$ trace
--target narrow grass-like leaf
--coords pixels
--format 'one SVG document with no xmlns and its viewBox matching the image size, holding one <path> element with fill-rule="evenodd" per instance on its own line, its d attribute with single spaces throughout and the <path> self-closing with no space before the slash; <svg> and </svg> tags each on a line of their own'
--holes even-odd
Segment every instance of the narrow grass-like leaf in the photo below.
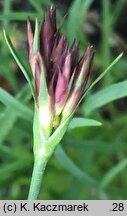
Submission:
<svg viewBox="0 0 127 216">
<path fill-rule="evenodd" d="M 68 33 L 67 31 L 69 38 L 69 40 L 72 41 L 74 37 L 75 38 L 76 36 L 76 32 L 77 32 L 76 28 L 77 30 L 77 25 L 74 24 L 77 23 L 78 17 L 79 17 L 79 13 L 81 5 L 82 0 L 75 0 L 72 5 L 70 11 L 68 19 L 68 27 L 67 25 L 68 29 L 67 27 Z"/>
<path fill-rule="evenodd" d="M 28 82 L 31 89 L 32 94 L 34 99 L 35 99 L 35 94 L 33 85 L 31 80 L 29 76 L 29 74 L 26 69 L 25 67 L 19 58 L 10 40 L 5 31 L 6 30 L 3 30 L 4 36 L 9 49 L 15 60 L 21 70 L 25 77 L 27 81 Z"/>
<path fill-rule="evenodd" d="M 125 169 L 125 168 L 127 165 L 127 159 L 126 159 L 122 161 L 111 169 L 111 170 L 107 172 L 109 173 L 106 173 L 101 182 L 99 188 L 101 189 L 99 190 L 104 190 L 105 188 L 106 187 L 107 187 L 112 180 L 124 169 Z"/>
<path fill-rule="evenodd" d="M 28 16 L 29 18 L 30 16 L 31 20 L 35 20 L 36 16 L 37 17 L 41 19 L 42 17 L 42 13 L 41 15 L 37 13 L 33 12 L 11 12 L 7 14 L 1 14 L 0 16 L 0 20 L 4 21 L 5 20 L 12 20 L 19 21 L 23 21 L 27 19 Z"/>
<path fill-rule="evenodd" d="M 10 130 L 15 122 L 17 118 L 17 116 L 15 112 L 14 112 L 9 108 L 7 108 L 4 113 L 4 114 L 0 120 L 0 145 L 2 144 L 5 138 L 8 134 Z"/>
<path fill-rule="evenodd" d="M 84 0 L 86 1 L 80 0 L 75 0 L 72 4 L 70 10 L 69 16 L 68 17 L 67 28 L 69 40 L 72 41 L 75 37 L 76 39 L 77 33 L 81 33 L 78 31 L 80 30 L 79 27 L 82 28 L 82 23 L 83 25 L 85 15 L 93 0 Z M 78 23 L 78 25 L 75 24 Z M 79 12 L 80 10 L 80 14 Z"/>
<path fill-rule="evenodd" d="M 114 10 L 112 14 L 111 20 L 112 24 L 112 26 L 115 25 L 119 17 L 120 13 L 121 13 L 123 8 L 126 3 L 126 0 L 117 0 L 115 6 Z"/>
<path fill-rule="evenodd" d="M 86 99 L 84 106 L 84 110 L 86 114 L 89 114 L 96 109 L 105 105 L 106 104 L 118 99 L 122 98 L 127 96 L 127 81 L 122 81 L 124 82 L 118 82 L 120 83 L 113 84 L 110 86 L 106 87 L 103 89 L 94 93 L 94 94 L 88 97 L 88 99 Z"/>
<path fill-rule="evenodd" d="M 5 14 L 5 15 L 9 13 L 10 13 L 11 9 L 11 1 L 5 0 L 3 2 L 3 14 Z M 7 28 L 9 27 L 9 20 L 3 20 L 3 26 Z"/>
<path fill-rule="evenodd" d="M 95 180 L 91 177 L 89 176 L 83 171 L 75 164 L 74 163 L 67 155 L 64 151 L 60 145 L 59 145 L 56 150 L 55 152 L 55 156 L 58 161 L 65 167 L 65 169 L 69 171 L 72 175 L 80 180 L 84 181 L 84 183 L 86 183 L 91 184 L 96 186 L 97 184 L 96 180 Z"/>
<path fill-rule="evenodd" d="M 31 5 L 33 6 L 38 13 L 42 14 L 42 4 L 41 6 L 40 1 L 36 0 L 37 1 L 33 0 L 30 0 Z"/>
<path fill-rule="evenodd" d="M 102 24 L 103 28 L 102 29 L 102 44 L 101 42 L 102 48 L 102 53 L 103 65 L 102 63 L 103 69 L 107 67 L 110 63 L 110 51 L 109 40 L 111 33 L 111 27 L 110 10 L 110 0 L 102 0 L 102 17 L 103 15 Z M 109 73 L 104 79 L 105 83 L 107 83 L 107 84 L 111 82 L 111 76 Z"/>
<path fill-rule="evenodd" d="M 4 61 L 2 57 L 1 56 L 0 63 L 0 67 L 1 69 L 4 73 L 3 74 L 8 83 L 9 83 L 14 90 L 16 92 L 19 88 L 18 80 L 17 79 L 14 72 L 13 74 L 12 71 L 9 67 L 9 65 L 7 69 L 7 64 L 10 62 L 5 56 L 4 54 Z M 6 64 L 5 61 L 5 57 L 6 59 Z"/>
<path fill-rule="evenodd" d="M 68 127 L 68 131 L 69 130 L 75 129 L 80 127 L 81 128 L 92 126 L 99 126 L 103 125 L 99 122 L 95 120 L 86 118 L 82 118 L 76 117 L 78 118 L 73 118 L 70 123 Z"/>
<path fill-rule="evenodd" d="M 32 111 L 24 105 L 18 101 L 18 100 L 11 96 L 11 95 L 1 88 L 0 89 L 0 101 L 8 107 L 10 108 L 20 116 L 30 121 L 32 121 L 33 115 Z"/>
<path fill-rule="evenodd" d="M 9 107 L 8 107 L 4 110 L 0 116 L 0 146 L 3 143 L 7 136 L 10 131 L 14 125 L 19 115 L 17 114 L 19 113 L 14 112 L 14 111 L 11 107 L 10 105 Z M 22 100 L 20 101 L 27 102 L 31 97 L 31 91 L 30 93 L 28 83 L 16 96 L 16 98 Z"/>
<path fill-rule="evenodd" d="M 0 171 L 1 179 L 0 177 L 0 182 L 3 182 L 1 181 L 7 178 L 11 175 L 15 175 L 15 172 L 21 170 L 25 168 L 25 169 L 30 166 L 32 162 L 32 158 L 30 157 L 25 158 L 25 157 L 21 159 L 20 159 L 15 162 L 9 163 L 5 165 L 2 167 L 1 167 Z"/>
</svg>

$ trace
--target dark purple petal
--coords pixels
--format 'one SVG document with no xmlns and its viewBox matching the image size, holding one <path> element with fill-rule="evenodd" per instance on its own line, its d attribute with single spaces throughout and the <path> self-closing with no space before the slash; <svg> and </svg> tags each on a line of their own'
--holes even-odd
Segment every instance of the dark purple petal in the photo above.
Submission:
<svg viewBox="0 0 127 216">
<path fill-rule="evenodd" d="M 50 19 L 51 25 L 52 23 L 53 28 L 55 31 L 56 33 L 56 10 L 55 6 L 51 5 L 53 6 L 49 6 L 48 9 L 48 15 Z"/>
<path fill-rule="evenodd" d="M 41 27 L 40 38 L 40 44 L 42 55 L 46 58 L 46 62 L 50 56 L 52 48 L 54 43 L 54 39 L 56 32 L 56 15 L 55 8 L 52 6 L 48 8 L 48 13 L 43 22 Z"/>
<path fill-rule="evenodd" d="M 64 74 L 60 73 L 58 77 L 58 79 L 56 87 L 55 95 L 55 99 L 56 105 L 57 103 L 59 107 L 62 108 L 64 105 L 65 101 L 67 97 L 68 82 L 67 81 L 66 76 L 65 78 Z"/>
<path fill-rule="evenodd" d="M 52 51 L 51 57 L 51 61 L 55 64 L 59 64 L 60 66 L 59 62 L 60 64 L 59 60 L 60 61 L 62 56 L 65 55 L 66 55 L 67 49 L 67 42 L 65 36 L 61 36 L 58 42 L 55 43 Z"/>
<path fill-rule="evenodd" d="M 72 69 L 71 67 L 72 73 L 77 63 L 79 55 L 79 44 L 76 44 L 75 41 L 74 41 L 70 49 L 71 54 L 72 58 Z"/>
<path fill-rule="evenodd" d="M 63 115 L 66 115 L 66 113 L 71 113 L 75 107 L 76 105 L 79 101 L 84 92 L 89 76 L 91 64 L 92 64 L 93 56 L 92 46 L 89 46 L 87 49 L 87 50 L 83 57 L 79 62 L 77 68 L 75 70 L 74 79 L 73 79 L 71 88 L 69 96 L 64 108 Z"/>
</svg>

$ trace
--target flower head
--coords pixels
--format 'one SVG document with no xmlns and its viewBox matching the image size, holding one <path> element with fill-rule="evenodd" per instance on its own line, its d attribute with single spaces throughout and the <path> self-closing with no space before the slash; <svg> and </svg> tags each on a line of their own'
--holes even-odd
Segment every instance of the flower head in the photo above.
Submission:
<svg viewBox="0 0 127 216">
<path fill-rule="evenodd" d="M 40 123 L 43 135 L 47 138 L 50 136 L 63 119 L 67 118 L 74 109 L 79 101 L 84 92 L 88 79 L 93 55 L 93 51 L 92 46 L 88 46 L 88 47 L 84 55 L 79 59 L 79 45 L 74 41 L 70 47 L 66 37 L 62 34 L 60 32 L 56 25 L 56 10 L 54 6 L 49 6 L 46 14 L 40 28 L 37 19 L 36 21 L 35 32 L 33 33 L 29 19 L 27 21 L 28 48 L 29 60 L 32 70 L 35 82 L 36 92 L 36 101 L 38 109 Z"/>
</svg>

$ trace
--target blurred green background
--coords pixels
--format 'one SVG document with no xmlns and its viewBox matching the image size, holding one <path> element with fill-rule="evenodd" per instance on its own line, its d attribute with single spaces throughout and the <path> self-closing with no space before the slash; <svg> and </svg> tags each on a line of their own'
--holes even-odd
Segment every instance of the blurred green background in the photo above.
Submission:
<svg viewBox="0 0 127 216">
<path fill-rule="evenodd" d="M 45 0 L 1 0 L 0 3 L 0 100 L 0 199 L 26 199 L 28 192 L 32 170 L 33 163 L 32 142 L 32 126 L 33 102 L 30 90 L 22 74 L 10 53 L 4 39 L 2 29 L 5 28 L 10 36 L 11 40 L 24 64 L 28 67 L 26 28 L 26 19 L 29 15 L 33 21 L 37 16 L 41 22 L 46 6 L 52 3 L 56 5 L 57 9 L 57 22 L 60 27 L 62 22 L 62 31 L 66 34 L 69 41 L 72 42 L 74 38 L 81 43 L 81 53 L 84 51 L 89 43 L 93 44 L 96 51 L 93 68 L 91 74 L 90 82 L 94 81 L 115 58 L 122 52 L 124 52 L 124 56 L 98 84 L 94 87 L 81 104 L 76 113 L 77 117 L 93 119 L 97 121 L 86 120 L 86 124 L 78 119 L 72 122 L 65 136 L 61 143 L 62 149 L 58 148 L 50 160 L 45 173 L 43 184 L 39 199 L 127 199 L 127 97 L 127 63 L 126 59 L 127 53 L 127 0 L 61 0 L 57 1 Z M 96 121 L 102 122 L 100 127 Z"/>
</svg>

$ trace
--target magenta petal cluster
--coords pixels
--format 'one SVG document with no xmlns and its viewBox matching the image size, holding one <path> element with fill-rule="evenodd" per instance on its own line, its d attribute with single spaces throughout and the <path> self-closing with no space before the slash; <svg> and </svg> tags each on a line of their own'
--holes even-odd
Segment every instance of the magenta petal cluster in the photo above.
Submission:
<svg viewBox="0 0 127 216">
<path fill-rule="evenodd" d="M 52 118 L 52 122 L 56 120 L 56 117 L 60 117 L 59 119 L 66 117 L 72 112 L 79 101 L 84 92 L 87 82 L 93 57 L 93 47 L 89 45 L 84 55 L 80 59 L 79 54 L 79 45 L 74 41 L 70 47 L 67 40 L 67 39 L 59 30 L 56 25 L 56 10 L 54 6 L 49 6 L 46 14 L 42 23 L 39 30 L 38 39 L 38 47 L 36 50 L 34 47 L 35 34 L 33 33 L 29 19 L 28 20 L 27 24 L 28 44 L 29 60 L 32 70 L 35 82 L 36 90 L 36 98 L 38 106 L 40 106 L 38 98 L 43 90 L 44 86 L 42 86 L 41 77 L 42 72 L 46 82 L 46 86 L 48 93 L 48 102 L 47 109 L 49 109 L 49 113 L 53 114 Z"/>
</svg>

